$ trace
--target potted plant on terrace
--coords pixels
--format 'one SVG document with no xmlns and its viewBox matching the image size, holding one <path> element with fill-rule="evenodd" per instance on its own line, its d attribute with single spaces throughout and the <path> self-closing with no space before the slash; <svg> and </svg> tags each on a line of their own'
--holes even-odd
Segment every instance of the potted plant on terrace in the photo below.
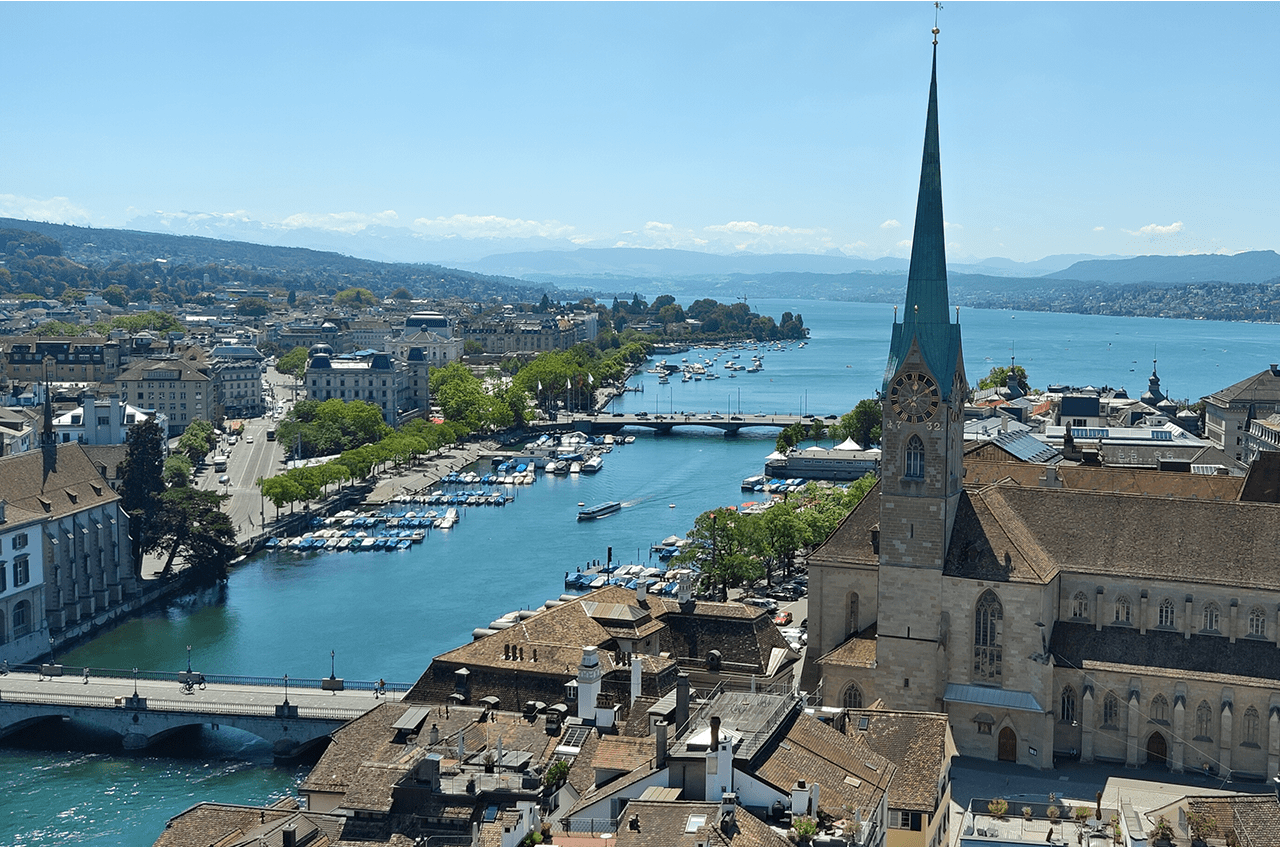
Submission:
<svg viewBox="0 0 1280 847">
<path fill-rule="evenodd" d="M 1028 806 L 1023 806 L 1021 810 L 1024 820 L 1030 821 L 1032 818 L 1032 807 Z"/>
<path fill-rule="evenodd" d="M 1192 843 L 1196 845 L 1204 844 L 1206 839 L 1216 831 L 1216 820 L 1212 814 L 1187 810 L 1187 822 L 1191 835 Z"/>
<path fill-rule="evenodd" d="M 1164 816 L 1160 816 L 1151 830 L 1150 833 L 1153 843 L 1159 847 L 1170 847 L 1174 833 L 1173 828 L 1169 821 Z"/>
<path fill-rule="evenodd" d="M 1003 819 L 1008 811 L 1008 802 L 1002 798 L 997 798 L 990 801 L 987 806 L 988 812 L 998 819 Z"/>
</svg>

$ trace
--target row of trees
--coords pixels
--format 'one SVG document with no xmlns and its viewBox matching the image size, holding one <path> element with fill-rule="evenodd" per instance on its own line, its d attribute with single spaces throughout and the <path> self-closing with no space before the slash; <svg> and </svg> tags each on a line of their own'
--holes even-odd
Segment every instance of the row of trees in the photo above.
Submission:
<svg viewBox="0 0 1280 847">
<path fill-rule="evenodd" d="M 413 463 L 417 458 L 431 454 L 466 437 L 472 431 L 465 424 L 457 422 L 435 423 L 417 418 L 404 426 L 400 430 L 390 431 L 377 440 L 344 451 L 334 459 L 319 465 L 295 468 L 271 477 L 259 479 L 257 483 L 264 497 L 272 502 L 278 513 L 282 507 L 310 501 L 328 493 L 329 486 L 366 478 L 376 469 L 392 462 L 397 465 Z M 358 405 L 377 407 L 362 401 L 351 401 L 346 406 Z"/>
<path fill-rule="evenodd" d="M 829 437 L 834 444 L 851 438 L 865 449 L 870 446 L 879 444 L 881 440 L 882 412 L 880 402 L 873 399 L 864 399 L 857 404 L 854 409 L 842 416 L 839 421 L 828 426 L 825 420 L 815 419 L 808 426 L 798 422 L 783 429 L 776 438 L 776 450 L 783 452 L 808 440 L 818 441 Z"/>
<path fill-rule="evenodd" d="M 731 587 L 749 585 L 762 578 L 771 584 L 776 571 L 789 572 L 799 551 L 824 541 L 874 484 L 875 478 L 870 474 L 847 487 L 811 488 L 802 495 L 790 497 L 757 514 L 743 514 L 731 508 L 722 508 L 701 513 L 687 536 L 691 543 L 672 560 L 674 566 L 692 567 L 701 575 L 704 588 L 718 587 L 725 592 Z"/>
</svg>

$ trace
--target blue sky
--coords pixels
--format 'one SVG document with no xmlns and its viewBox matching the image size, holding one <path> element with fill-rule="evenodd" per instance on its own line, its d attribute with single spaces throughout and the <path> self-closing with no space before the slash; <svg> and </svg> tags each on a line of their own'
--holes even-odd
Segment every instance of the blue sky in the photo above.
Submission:
<svg viewBox="0 0 1280 847">
<path fill-rule="evenodd" d="M 481 238 L 531 246 L 665 246 L 725 252 L 842 252 L 869 258 L 907 255 L 925 115 L 933 6 L 929 3 L 764 3 L 391 3 L 4 3 L 0 79 L 6 80 L 0 148 L 0 215 L 74 223 L 193 231 L 258 227 L 285 244 L 292 233 L 396 228 L 420 235 L 427 262 L 433 241 Z M 1273 101 L 1280 3 L 948 3 L 941 12 L 939 58 L 942 164 L 950 259 L 1003 256 L 1025 262 L 1058 253 L 1162 254 L 1275 249 L 1280 113 Z"/>
</svg>

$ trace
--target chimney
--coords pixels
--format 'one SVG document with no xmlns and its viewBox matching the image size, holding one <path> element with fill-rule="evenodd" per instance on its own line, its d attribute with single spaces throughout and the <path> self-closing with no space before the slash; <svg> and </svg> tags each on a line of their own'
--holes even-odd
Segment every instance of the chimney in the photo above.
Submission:
<svg viewBox="0 0 1280 847">
<path fill-rule="evenodd" d="M 712 716 L 710 719 L 710 742 L 712 750 L 718 750 L 720 739 L 720 732 L 721 720 L 719 716 Z"/>
<path fill-rule="evenodd" d="M 795 784 L 791 792 L 791 810 L 793 815 L 804 815 L 808 814 L 809 808 L 809 788 L 804 780 L 798 780 Z"/>
<path fill-rule="evenodd" d="M 1269 365 L 1270 372 L 1274 376 L 1280 376 L 1280 364 L 1273 363 Z"/>
<path fill-rule="evenodd" d="M 811 783 L 811 800 L 812 816 L 817 817 L 819 809 L 820 799 L 820 785 L 816 782 Z"/>
<path fill-rule="evenodd" d="M 680 575 L 678 580 L 677 597 L 678 603 L 682 606 L 692 601 L 692 582 L 690 574 L 686 573 Z"/>
<path fill-rule="evenodd" d="M 282 847 L 296 847 L 296 827 L 292 824 L 288 824 L 281 829 L 281 841 Z"/>
<path fill-rule="evenodd" d="M 458 739 L 457 756 L 459 763 L 460 764 L 464 762 L 466 758 L 465 731 L 459 733 Z"/>
<path fill-rule="evenodd" d="M 594 721 L 596 716 L 595 711 L 601 686 L 602 673 L 598 656 L 598 647 L 592 645 L 582 647 L 582 656 L 578 673 L 578 687 L 577 716 L 585 720 Z"/>
<path fill-rule="evenodd" d="M 689 709 L 690 687 L 688 673 L 680 672 L 677 679 L 676 692 L 675 727 L 677 734 L 682 730 L 689 719 Z"/>
<path fill-rule="evenodd" d="M 655 763 L 655 767 L 660 768 L 664 765 L 667 751 L 667 738 L 668 724 L 664 721 L 657 721 L 654 726 L 654 731 L 656 743 Z M 1280 787 L 1276 790 L 1280 791 Z"/>
<path fill-rule="evenodd" d="M 429 734 L 429 744 L 434 745 L 438 744 L 440 739 L 440 733 L 437 723 L 432 723 Z"/>
<path fill-rule="evenodd" d="M 646 606 L 647 600 L 647 593 L 648 579 L 638 579 L 636 585 L 636 601 L 641 607 Z"/>
<path fill-rule="evenodd" d="M 732 819 L 735 813 L 737 804 L 737 793 L 727 792 L 722 794 L 719 812 L 721 822 Z"/>
<path fill-rule="evenodd" d="M 632 706 L 640 696 L 642 687 L 642 674 L 643 666 L 642 662 L 634 652 L 629 656 L 631 673 L 630 680 L 630 702 Z"/>
</svg>

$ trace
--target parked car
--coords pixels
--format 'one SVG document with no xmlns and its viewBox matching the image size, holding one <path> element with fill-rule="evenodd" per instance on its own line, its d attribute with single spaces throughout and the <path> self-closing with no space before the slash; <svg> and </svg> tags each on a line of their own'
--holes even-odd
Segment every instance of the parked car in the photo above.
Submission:
<svg viewBox="0 0 1280 847">
<path fill-rule="evenodd" d="M 792 623 L 793 617 L 792 612 L 788 611 L 782 611 L 774 616 L 774 622 L 778 627 L 788 626 Z"/>
<path fill-rule="evenodd" d="M 776 613 L 779 607 L 776 601 L 765 598 L 753 597 L 745 598 L 741 601 L 744 605 L 748 605 L 761 608 L 771 613 Z"/>
</svg>

